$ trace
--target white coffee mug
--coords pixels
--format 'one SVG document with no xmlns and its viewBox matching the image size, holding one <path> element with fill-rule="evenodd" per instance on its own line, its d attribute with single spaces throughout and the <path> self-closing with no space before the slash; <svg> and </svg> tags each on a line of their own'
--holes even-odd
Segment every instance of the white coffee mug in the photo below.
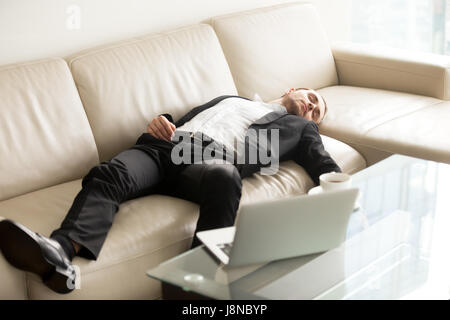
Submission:
<svg viewBox="0 0 450 320">
<path fill-rule="evenodd" d="M 319 179 L 320 181 L 320 185 L 323 191 L 332 191 L 346 189 L 351 187 L 351 176 L 345 173 L 329 172 L 331 173 L 327 173 L 320 175 Z"/>
</svg>

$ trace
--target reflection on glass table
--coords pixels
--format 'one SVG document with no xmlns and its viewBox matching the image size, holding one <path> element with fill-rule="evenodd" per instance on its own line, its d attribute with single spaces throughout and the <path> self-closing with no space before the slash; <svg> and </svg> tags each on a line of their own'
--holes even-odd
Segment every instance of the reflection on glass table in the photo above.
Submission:
<svg viewBox="0 0 450 320">
<path fill-rule="evenodd" d="M 219 263 L 204 247 L 196 248 L 163 263 L 156 268 L 148 271 L 149 276 L 170 285 L 213 299 L 433 299 L 450 299 L 450 199 L 450 165 L 395 155 L 353 175 L 353 185 L 360 188 L 360 209 L 352 214 L 347 231 L 347 240 L 339 247 L 328 252 L 245 267 L 231 269 Z"/>
</svg>

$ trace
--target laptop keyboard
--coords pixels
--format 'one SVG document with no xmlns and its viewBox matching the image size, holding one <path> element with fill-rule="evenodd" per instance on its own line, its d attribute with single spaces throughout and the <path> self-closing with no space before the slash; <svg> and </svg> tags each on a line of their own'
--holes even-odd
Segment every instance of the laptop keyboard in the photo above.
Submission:
<svg viewBox="0 0 450 320">
<path fill-rule="evenodd" d="M 233 243 L 226 243 L 222 244 L 219 244 L 218 247 L 228 256 L 229 256 Z"/>
</svg>

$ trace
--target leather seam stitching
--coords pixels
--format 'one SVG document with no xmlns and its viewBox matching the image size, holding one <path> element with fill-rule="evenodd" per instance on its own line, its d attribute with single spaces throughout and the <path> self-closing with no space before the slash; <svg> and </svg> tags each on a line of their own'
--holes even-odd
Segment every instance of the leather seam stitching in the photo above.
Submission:
<svg viewBox="0 0 450 320">
<path fill-rule="evenodd" d="M 199 25 L 207 25 L 205 24 L 197 24 L 189 26 L 183 27 L 169 31 L 156 32 L 126 40 L 118 40 L 125 43 L 118 43 L 109 45 L 105 44 L 107 46 L 103 48 L 93 49 L 90 51 L 75 57 L 69 60 L 69 66 L 72 71 L 72 64 L 77 61 L 83 58 L 99 53 L 109 50 L 120 48 L 127 45 L 136 44 L 162 37 L 167 36 L 180 31 L 189 30 L 197 27 L 197 29 Z"/>
<path fill-rule="evenodd" d="M 150 255 L 167 248 L 175 245 L 192 238 L 193 237 L 187 237 L 189 238 L 184 238 L 178 241 L 174 242 L 168 246 L 160 247 L 156 249 L 149 252 L 138 254 L 119 261 L 113 262 L 113 263 L 101 268 L 92 270 L 87 272 L 83 272 L 81 276 L 90 274 L 107 269 L 114 267 L 125 262 L 126 262 L 140 258 L 145 256 Z"/>
<path fill-rule="evenodd" d="M 354 145 L 363 147 L 367 147 L 375 150 L 378 151 L 386 153 L 389 153 L 390 155 L 399 154 L 397 150 L 392 150 L 389 148 L 381 148 L 370 143 L 365 143 L 361 141 L 357 140 L 353 140 L 345 138 L 333 138 L 335 139 L 345 143 L 351 146 Z M 407 155 L 409 155 L 406 153 L 401 153 Z"/>
<path fill-rule="evenodd" d="M 365 66 L 388 70 L 415 75 L 424 77 L 438 80 L 442 80 L 441 77 L 434 77 L 429 75 L 418 73 L 403 70 L 399 69 L 376 65 L 374 64 L 362 63 L 349 60 L 335 58 L 336 64 L 338 63 L 336 62 L 342 62 L 352 64 L 362 65 Z M 435 67 L 439 67 L 446 70 L 448 68 L 446 68 L 439 66 L 432 66 Z M 400 61 L 403 62 L 405 61 Z"/>
<path fill-rule="evenodd" d="M 406 114 L 400 115 L 393 118 L 377 125 L 371 128 L 364 132 L 364 134 L 367 134 L 373 130 L 383 125 L 395 120 L 408 116 L 423 110 L 437 105 L 443 103 L 442 101 L 438 101 L 438 102 L 432 104 L 415 110 Z"/>
<path fill-rule="evenodd" d="M 48 58 L 36 60 L 35 61 L 16 63 L 10 64 L 0 67 L 0 72 L 9 70 L 13 69 L 17 69 L 21 68 L 35 65 L 45 63 L 51 62 L 64 61 L 62 58 L 54 57 L 52 58 Z"/>
<path fill-rule="evenodd" d="M 312 4 L 309 0 L 304 2 L 293 2 L 275 5 L 273 6 L 258 8 L 254 9 L 250 9 L 243 12 L 237 12 L 210 18 L 215 23 L 216 21 L 223 20 L 228 20 L 233 18 L 249 16 L 256 14 L 263 14 L 269 12 L 283 9 L 291 7 L 302 6 L 312 6 Z"/>
</svg>

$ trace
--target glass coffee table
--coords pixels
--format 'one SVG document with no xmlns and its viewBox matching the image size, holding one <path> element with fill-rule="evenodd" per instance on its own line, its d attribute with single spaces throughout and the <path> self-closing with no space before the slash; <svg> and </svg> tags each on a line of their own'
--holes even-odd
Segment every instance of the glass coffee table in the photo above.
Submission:
<svg viewBox="0 0 450 320">
<path fill-rule="evenodd" d="M 147 275 L 162 282 L 163 298 L 190 299 L 196 298 L 219 299 L 450 299 L 450 165 L 398 155 L 394 155 L 353 175 L 353 186 L 359 187 L 361 193 L 359 209 L 352 213 L 348 226 L 346 241 L 339 247 L 323 253 L 275 261 L 265 264 L 230 269 L 223 265 L 203 246 L 195 248 L 169 260 L 148 271 Z"/>
</svg>

